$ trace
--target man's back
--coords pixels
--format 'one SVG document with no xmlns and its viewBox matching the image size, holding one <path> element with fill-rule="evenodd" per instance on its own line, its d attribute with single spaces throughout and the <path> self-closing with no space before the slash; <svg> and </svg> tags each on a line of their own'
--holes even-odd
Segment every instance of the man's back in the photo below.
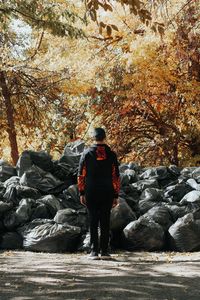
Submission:
<svg viewBox="0 0 200 300">
<path fill-rule="evenodd" d="M 113 197 L 115 190 L 115 178 L 119 176 L 118 164 L 116 154 L 112 151 L 108 145 L 104 144 L 95 144 L 84 151 L 84 152 L 81 158 L 81 162 L 80 162 L 78 175 L 79 181 L 79 189 L 89 193 L 92 192 L 113 192 Z M 82 185 L 84 180 L 84 186 Z"/>
</svg>

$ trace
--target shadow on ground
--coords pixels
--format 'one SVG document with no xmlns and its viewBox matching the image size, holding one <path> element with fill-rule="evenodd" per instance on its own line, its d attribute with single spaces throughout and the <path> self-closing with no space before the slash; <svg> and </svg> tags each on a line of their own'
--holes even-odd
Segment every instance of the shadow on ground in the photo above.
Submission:
<svg viewBox="0 0 200 300">
<path fill-rule="evenodd" d="M 5 300 L 52 299 L 100 300 L 118 299 L 122 300 L 131 299 L 175 300 L 173 299 L 188 300 L 199 299 L 199 253 L 180 255 L 182 254 L 144 253 L 146 252 L 137 253 L 115 254 L 112 261 L 92 261 L 87 259 L 85 254 L 51 254 L 27 252 L 0 252 L 0 300 Z"/>
</svg>

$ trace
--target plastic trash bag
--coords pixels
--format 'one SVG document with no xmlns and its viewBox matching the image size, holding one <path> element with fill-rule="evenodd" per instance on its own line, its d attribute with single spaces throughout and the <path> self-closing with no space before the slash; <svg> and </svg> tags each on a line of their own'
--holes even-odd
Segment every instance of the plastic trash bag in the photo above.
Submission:
<svg viewBox="0 0 200 300">
<path fill-rule="evenodd" d="M 3 221 L 4 225 L 7 230 L 12 230 L 16 228 L 20 225 L 21 225 L 21 221 L 22 222 L 19 215 L 14 211 L 9 211 L 4 217 Z"/>
<path fill-rule="evenodd" d="M 140 180 L 135 183 L 132 184 L 132 186 L 138 190 L 140 192 L 141 192 L 147 188 L 159 188 L 159 187 L 158 183 L 156 179 L 148 179 L 146 180 Z"/>
<path fill-rule="evenodd" d="M 60 192 L 65 189 L 65 186 L 63 182 L 56 178 L 50 173 L 44 171 L 38 167 L 34 165 L 26 171 L 20 179 L 20 184 L 26 186 L 31 187 L 37 189 L 42 192 L 48 194 L 56 194 Z"/>
<path fill-rule="evenodd" d="M 190 213 L 179 219 L 169 228 L 169 232 L 171 239 L 171 243 L 174 250 L 183 251 L 199 251 L 200 249 L 200 219 L 195 219 L 193 214 L 191 213 Z"/>
<path fill-rule="evenodd" d="M 32 213 L 30 219 L 32 221 L 36 219 L 51 219 L 52 217 L 52 215 L 47 205 L 43 203 L 39 203 L 35 202 L 36 206 L 35 205 L 32 209 Z"/>
<path fill-rule="evenodd" d="M 200 167 L 196 167 L 198 168 L 195 168 L 195 170 L 193 170 L 192 174 L 192 178 L 196 180 L 197 183 L 200 183 Z"/>
<path fill-rule="evenodd" d="M 189 203 L 195 203 L 193 202 L 199 203 L 200 206 L 200 191 L 195 191 L 197 190 L 193 191 L 192 191 L 188 193 L 181 199 L 180 204 L 183 205 Z"/>
<path fill-rule="evenodd" d="M 62 192 L 62 194 L 59 194 L 59 197 L 61 201 L 63 207 L 66 208 L 71 208 L 77 210 L 82 209 L 84 208 L 82 204 L 80 202 L 80 198 L 79 194 L 78 187 L 77 185 L 72 185 Z M 85 209 L 86 211 L 86 208 Z"/>
<path fill-rule="evenodd" d="M 165 179 L 169 177 L 171 175 L 168 172 L 168 171 L 167 167 L 163 166 L 158 166 L 160 167 L 154 167 L 148 168 L 145 172 L 140 175 L 140 179 L 158 179 L 162 180 L 160 179 Z"/>
<path fill-rule="evenodd" d="M 41 197 L 41 194 L 37 189 L 26 186 L 23 186 L 19 185 L 17 186 L 16 187 L 16 195 L 18 199 L 28 198 L 35 199 L 39 199 L 37 198 Z"/>
<path fill-rule="evenodd" d="M 170 211 L 167 206 L 162 205 L 158 205 L 148 210 L 148 212 L 147 213 L 143 215 L 143 217 L 149 219 L 147 220 L 152 220 L 157 223 L 161 225 L 164 231 L 166 231 L 173 223 L 173 219 Z"/>
<path fill-rule="evenodd" d="M 180 206 L 180 203 L 175 204 L 173 203 L 169 204 L 164 204 L 170 211 L 172 217 L 173 223 L 176 222 L 177 219 L 182 217 L 188 213 L 187 207 L 185 206 Z"/>
<path fill-rule="evenodd" d="M 152 201 L 156 201 L 161 202 L 163 199 L 164 194 L 162 190 L 161 189 L 153 188 L 146 188 L 142 193 L 140 197 L 141 200 Z"/>
<path fill-rule="evenodd" d="M 61 203 L 58 198 L 57 198 L 53 195 L 45 195 L 47 196 L 43 196 L 38 199 L 37 199 L 36 203 L 41 204 L 45 204 L 48 209 L 50 214 L 53 219 L 54 217 L 59 210 L 63 209 L 63 207 Z"/>
<path fill-rule="evenodd" d="M 53 162 L 51 156 L 45 151 L 38 151 L 27 150 L 23 151 L 17 163 L 16 167 L 18 175 L 19 176 L 21 177 L 24 173 L 30 169 L 32 165 L 36 165 L 37 166 L 43 170 L 47 172 L 51 172 L 53 169 Z"/>
<path fill-rule="evenodd" d="M 114 231 L 119 231 L 124 229 L 124 227 L 132 221 L 136 220 L 136 216 L 124 199 L 119 198 L 119 205 L 114 208 L 111 210 L 110 225 L 110 229 Z"/>
<path fill-rule="evenodd" d="M 89 253 L 91 248 L 90 241 L 90 232 L 85 233 L 87 234 L 82 235 L 79 246 L 78 247 L 78 251 L 87 251 L 85 252 Z"/>
<path fill-rule="evenodd" d="M 2 235 L 2 236 L 0 244 L 0 249 L 14 250 L 18 249 L 22 249 L 23 247 L 23 240 L 21 236 L 16 232 L 7 232 Z"/>
<path fill-rule="evenodd" d="M 71 143 L 68 143 L 65 147 L 63 155 L 58 162 L 63 163 L 63 162 L 71 166 L 72 168 L 77 169 L 78 167 L 81 156 L 84 150 L 85 144 L 83 141 L 79 140 L 76 141 Z"/>
<path fill-rule="evenodd" d="M 53 169 L 52 174 L 56 177 L 63 181 L 69 180 L 71 178 L 75 175 L 74 172 L 74 168 L 73 168 L 67 163 L 63 162 L 59 162 L 59 160 L 55 161 L 53 161 Z"/>
<path fill-rule="evenodd" d="M 6 212 L 12 209 L 13 205 L 12 203 L 8 203 L 6 202 L 0 201 L 0 216 Z"/>
<path fill-rule="evenodd" d="M 143 215 L 144 214 L 150 209 L 157 205 L 157 202 L 153 201 L 149 201 L 148 199 L 148 202 L 145 198 L 145 200 L 140 200 L 138 204 L 139 209 L 140 213 L 140 215 Z"/>
<path fill-rule="evenodd" d="M 58 224 L 51 220 L 40 220 L 38 219 L 24 226 L 19 229 L 20 234 L 23 236 L 23 245 L 24 249 L 33 251 L 52 252 L 74 251 L 77 249 L 80 238 L 81 233 L 81 229 L 79 227 L 71 226 L 65 223 L 63 224 Z"/>
<path fill-rule="evenodd" d="M 14 176 L 18 175 L 16 173 L 16 169 L 8 163 L 2 159 L 0 159 L 0 180 L 1 182 L 5 182 L 8 179 L 13 176 Z"/>
<path fill-rule="evenodd" d="M 20 185 L 19 184 L 20 178 L 18 176 L 14 176 L 10 178 L 4 182 L 5 192 L 3 196 L 4 199 L 9 202 L 13 202 L 13 204 L 18 204 L 19 202 L 17 198 L 16 186 Z"/>
<path fill-rule="evenodd" d="M 194 189 L 200 191 L 200 184 L 199 184 L 192 178 L 191 178 L 187 180 L 187 184 L 189 185 Z"/>
<path fill-rule="evenodd" d="M 151 220 L 145 219 L 147 218 L 140 217 L 139 219 L 130 223 L 125 227 L 123 231 L 126 239 L 126 248 L 129 250 L 137 250 L 135 249 L 148 250 L 150 251 L 155 250 L 159 250 L 163 249 L 165 236 L 163 228 L 157 223 Z"/>
<path fill-rule="evenodd" d="M 28 221 L 29 220 L 32 213 L 32 207 L 34 203 L 34 200 L 30 199 L 22 199 L 19 203 L 19 205 L 16 211 L 16 213 L 20 221 L 20 223 L 24 223 Z"/>
<path fill-rule="evenodd" d="M 174 185 L 170 186 L 168 186 L 165 190 L 164 195 L 166 198 L 170 197 L 174 200 L 173 201 L 179 202 L 186 194 L 192 190 L 191 186 L 184 182 Z"/>
<path fill-rule="evenodd" d="M 80 210 L 75 210 L 70 208 L 66 208 L 66 209 L 59 210 L 56 214 L 54 218 L 54 221 L 57 223 L 62 223 L 60 224 L 66 223 L 72 226 L 76 226 L 80 227 L 83 232 L 86 232 L 88 228 L 88 216 L 84 209 Z"/>
</svg>

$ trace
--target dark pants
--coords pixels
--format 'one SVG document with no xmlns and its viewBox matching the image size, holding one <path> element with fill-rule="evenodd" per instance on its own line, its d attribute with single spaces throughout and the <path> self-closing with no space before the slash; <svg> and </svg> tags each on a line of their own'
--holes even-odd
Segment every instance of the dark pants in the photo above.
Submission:
<svg viewBox="0 0 200 300">
<path fill-rule="evenodd" d="M 110 225 L 110 214 L 112 206 L 113 200 L 113 194 L 111 193 L 100 193 L 94 192 L 96 193 L 90 193 L 86 194 L 86 201 L 89 215 L 90 227 L 90 238 L 91 250 L 98 252 L 100 247 L 100 252 L 107 252 L 108 250 L 109 239 Z M 98 227 L 100 223 L 100 246 L 99 248 L 98 235 Z"/>
</svg>

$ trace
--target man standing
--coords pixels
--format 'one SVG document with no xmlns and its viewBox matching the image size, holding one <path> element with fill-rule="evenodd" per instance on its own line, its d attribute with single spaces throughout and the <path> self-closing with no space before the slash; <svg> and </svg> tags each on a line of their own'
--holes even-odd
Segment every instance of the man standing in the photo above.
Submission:
<svg viewBox="0 0 200 300">
<path fill-rule="evenodd" d="M 110 216 L 111 208 L 116 206 L 118 203 L 118 195 L 120 187 L 120 181 L 118 163 L 116 155 L 105 142 L 106 136 L 104 129 L 100 128 L 95 128 L 94 130 L 93 137 L 95 141 L 95 144 L 84 151 L 80 161 L 78 175 L 78 186 L 80 194 L 80 202 L 87 207 L 89 215 L 90 225 L 90 236 L 91 252 L 89 257 L 93 259 L 98 259 L 99 250 L 101 258 L 109 258 L 110 256 L 108 252 L 109 237 L 110 223 Z M 98 242 L 98 226 L 100 222 L 100 246 Z"/>
</svg>

